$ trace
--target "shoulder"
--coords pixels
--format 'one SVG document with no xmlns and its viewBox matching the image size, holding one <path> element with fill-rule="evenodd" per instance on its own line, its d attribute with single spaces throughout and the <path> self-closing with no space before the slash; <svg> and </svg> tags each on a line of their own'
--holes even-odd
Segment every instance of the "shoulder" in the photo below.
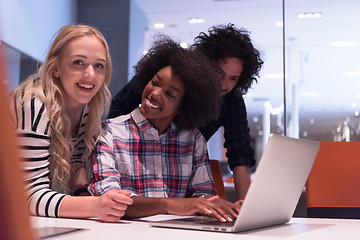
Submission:
<svg viewBox="0 0 360 240">
<path fill-rule="evenodd" d="M 122 115 L 114 118 L 110 118 L 104 121 L 104 125 L 105 123 L 106 125 L 111 127 L 112 126 L 124 125 L 131 117 L 131 115 L 129 114 L 125 114 L 127 115 Z"/>
<path fill-rule="evenodd" d="M 128 115 L 122 115 L 118 117 L 114 118 L 110 118 L 103 121 L 102 123 L 102 127 L 103 131 L 113 134 L 121 129 L 125 129 L 131 117 L 130 114 L 126 114 Z"/>
<path fill-rule="evenodd" d="M 224 96 L 224 102 L 227 103 L 232 103 L 236 102 L 240 100 L 241 101 L 243 101 L 243 95 L 240 90 L 236 89 L 233 89 L 233 90 Z"/>
<path fill-rule="evenodd" d="M 177 132 L 179 139 L 182 142 L 186 142 L 193 141 L 195 144 L 204 143 L 206 144 L 206 141 L 204 137 L 198 129 L 192 129 L 190 130 L 182 130 Z"/>
<path fill-rule="evenodd" d="M 40 132 L 48 135 L 49 115 L 44 102 L 39 98 L 35 97 L 28 99 L 22 100 L 21 97 L 17 97 L 13 104 L 13 110 L 12 115 L 16 128 L 29 131 Z"/>
</svg>

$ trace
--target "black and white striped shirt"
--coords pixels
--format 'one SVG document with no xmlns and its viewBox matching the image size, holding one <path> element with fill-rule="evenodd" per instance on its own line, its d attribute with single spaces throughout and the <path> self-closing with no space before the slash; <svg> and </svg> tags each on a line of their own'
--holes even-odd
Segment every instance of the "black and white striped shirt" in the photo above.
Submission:
<svg viewBox="0 0 360 240">
<path fill-rule="evenodd" d="M 59 184 L 50 182 L 49 173 L 49 163 L 50 153 L 49 149 L 51 138 L 51 133 L 49 127 L 50 124 L 47 110 L 44 103 L 37 97 L 25 102 L 21 107 L 20 97 L 15 105 L 15 109 L 17 116 L 17 134 L 20 152 L 23 161 L 25 181 L 26 183 L 27 196 L 31 214 L 42 216 L 59 217 L 59 209 L 62 201 L 66 195 L 58 192 L 56 188 Z M 86 164 L 83 155 L 86 146 L 84 140 L 85 123 L 88 115 L 88 105 L 84 110 L 77 137 L 72 139 L 74 148 L 70 164 L 78 163 L 82 164 Z"/>
</svg>

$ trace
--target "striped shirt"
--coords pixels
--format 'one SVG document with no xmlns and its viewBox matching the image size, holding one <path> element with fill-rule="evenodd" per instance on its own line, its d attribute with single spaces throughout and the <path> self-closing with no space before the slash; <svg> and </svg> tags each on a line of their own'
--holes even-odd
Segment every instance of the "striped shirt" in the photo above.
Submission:
<svg viewBox="0 0 360 240">
<path fill-rule="evenodd" d="M 67 194 L 59 193 L 59 183 L 51 183 L 49 177 L 50 142 L 51 140 L 50 123 L 47 110 L 44 103 L 36 97 L 24 102 L 21 106 L 20 97 L 16 100 L 14 109 L 17 119 L 16 133 L 20 151 L 20 156 L 23 160 L 25 184 L 27 193 L 27 198 L 31 214 L 41 216 L 59 217 L 59 209 L 62 201 Z M 85 125 L 88 113 L 88 108 L 86 105 L 82 118 L 77 137 L 72 139 L 74 148 L 70 164 L 85 164 L 85 160 L 82 155 L 85 149 L 85 143 L 83 139 L 84 135 Z"/>
<path fill-rule="evenodd" d="M 205 140 L 198 130 L 178 131 L 173 123 L 167 131 L 160 135 L 156 129 L 152 127 L 148 120 L 140 113 L 139 107 L 130 114 L 107 120 L 103 124 L 103 135 L 99 141 L 92 157 L 93 169 L 93 177 L 88 189 L 93 195 L 100 195 L 112 189 L 125 189 L 140 196 L 149 197 L 168 197 L 175 198 L 194 197 L 206 194 L 215 194 L 214 186 L 210 168 Z"/>
</svg>

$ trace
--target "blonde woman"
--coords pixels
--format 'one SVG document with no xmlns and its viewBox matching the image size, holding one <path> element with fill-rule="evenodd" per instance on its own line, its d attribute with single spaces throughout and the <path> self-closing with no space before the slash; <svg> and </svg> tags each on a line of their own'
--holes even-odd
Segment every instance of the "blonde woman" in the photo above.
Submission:
<svg viewBox="0 0 360 240">
<path fill-rule="evenodd" d="M 21 151 L 21 156 L 24 160 L 24 170 L 30 210 L 32 214 L 40 216 L 81 218 L 96 217 L 104 221 L 116 221 L 124 215 L 127 205 L 132 204 L 129 193 L 121 190 L 114 190 L 100 197 L 73 195 L 86 195 L 86 187 L 90 178 L 91 169 L 88 159 L 99 137 L 101 129 L 101 118 L 105 115 L 108 108 L 111 96 L 108 87 L 112 73 L 112 65 L 107 42 L 101 33 L 93 27 L 82 25 L 68 25 L 59 30 L 51 45 L 45 61 L 36 74 L 32 75 L 15 90 L 10 96 L 10 107 L 18 138 Z"/>
</svg>

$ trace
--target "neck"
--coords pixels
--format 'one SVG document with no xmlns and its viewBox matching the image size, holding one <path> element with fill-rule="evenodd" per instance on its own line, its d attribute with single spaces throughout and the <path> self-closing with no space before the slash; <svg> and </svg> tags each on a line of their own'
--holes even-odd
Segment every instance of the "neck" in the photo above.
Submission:
<svg viewBox="0 0 360 240">
<path fill-rule="evenodd" d="M 73 106 L 66 105 L 64 109 L 64 112 L 66 116 L 70 119 L 71 127 L 71 134 L 74 138 L 77 135 L 83 112 L 85 105 L 86 104 L 78 104 L 76 105 L 71 105 Z"/>
</svg>

